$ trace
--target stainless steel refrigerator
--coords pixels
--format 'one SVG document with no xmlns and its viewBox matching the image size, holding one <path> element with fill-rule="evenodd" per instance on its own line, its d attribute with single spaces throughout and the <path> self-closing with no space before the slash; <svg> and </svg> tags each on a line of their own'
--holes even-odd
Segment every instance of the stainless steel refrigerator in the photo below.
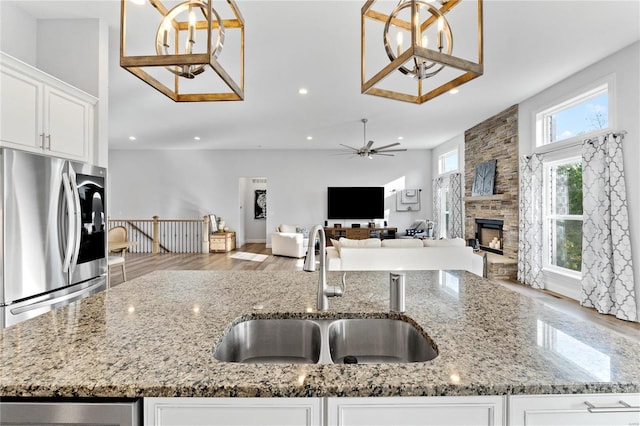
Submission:
<svg viewBox="0 0 640 426">
<path fill-rule="evenodd" d="M 0 213 L 1 217 L 0 238 L 0 327 L 7 327 L 105 289 L 107 285 L 107 267 L 105 199 L 106 169 L 53 157 L 2 148 L 0 152 Z"/>
</svg>

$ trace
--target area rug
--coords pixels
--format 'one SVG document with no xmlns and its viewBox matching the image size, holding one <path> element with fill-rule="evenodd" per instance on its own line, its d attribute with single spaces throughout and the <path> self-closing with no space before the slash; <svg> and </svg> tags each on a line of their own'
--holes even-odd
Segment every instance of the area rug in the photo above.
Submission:
<svg viewBox="0 0 640 426">
<path fill-rule="evenodd" d="M 268 255 L 260 254 L 245 252 L 237 252 L 230 256 L 230 257 L 235 259 L 246 260 L 250 261 L 261 262 L 268 258 Z"/>
</svg>

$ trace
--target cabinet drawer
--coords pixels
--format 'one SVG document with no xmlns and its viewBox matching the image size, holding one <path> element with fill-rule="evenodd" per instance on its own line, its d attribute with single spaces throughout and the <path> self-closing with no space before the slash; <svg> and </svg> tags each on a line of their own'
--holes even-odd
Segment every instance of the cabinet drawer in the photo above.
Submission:
<svg viewBox="0 0 640 426">
<path fill-rule="evenodd" d="M 198 426 L 234 425 L 253 426 L 294 426 L 321 426 L 321 402 L 320 398 L 144 398 L 145 413 L 144 420 L 146 426 L 181 426 L 185 425 Z"/>
<path fill-rule="evenodd" d="M 611 426 L 622 425 L 626 426 L 639 424 L 640 416 L 640 394 L 579 394 L 575 395 L 526 395 L 510 397 L 509 406 L 510 425 L 515 426 L 577 425 L 584 426 L 596 426 L 604 425 Z M 625 408 L 621 402 L 637 408 L 633 411 L 624 413 Z M 585 401 L 596 407 L 590 412 Z"/>
<path fill-rule="evenodd" d="M 328 398 L 328 404 L 327 411 L 328 415 L 327 424 L 331 426 L 369 426 L 373 425 L 406 426 L 501 426 L 507 423 L 503 417 L 504 405 L 504 397 L 498 396 L 473 396 L 469 397 L 392 397 L 370 398 Z"/>
</svg>

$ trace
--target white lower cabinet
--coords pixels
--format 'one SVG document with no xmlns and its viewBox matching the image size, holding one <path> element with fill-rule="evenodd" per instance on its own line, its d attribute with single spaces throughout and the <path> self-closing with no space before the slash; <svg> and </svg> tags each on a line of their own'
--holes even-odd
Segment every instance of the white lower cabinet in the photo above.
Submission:
<svg viewBox="0 0 640 426">
<path fill-rule="evenodd" d="M 581 426 L 640 426 L 640 394 L 586 394 L 566 395 L 532 395 L 512 396 L 509 400 L 509 412 L 510 426 L 568 426 L 572 425 Z"/>
<path fill-rule="evenodd" d="M 577 394 L 573 395 L 464 396 L 422 397 L 322 398 L 144 398 L 144 425 L 149 426 L 254 426 L 436 426 L 640 426 L 640 394 Z"/>
<path fill-rule="evenodd" d="M 347 398 L 328 398 L 327 417 L 327 425 L 332 426 L 374 426 L 378 425 L 399 426 L 482 426 L 486 425 L 493 426 L 507 425 L 504 414 L 505 404 L 505 397 L 499 396 L 481 396 L 461 397 L 453 396 L 451 397 L 401 397 Z"/>
<path fill-rule="evenodd" d="M 322 398 L 144 398 L 144 425 L 149 426 L 249 426 L 322 426 Z"/>
</svg>

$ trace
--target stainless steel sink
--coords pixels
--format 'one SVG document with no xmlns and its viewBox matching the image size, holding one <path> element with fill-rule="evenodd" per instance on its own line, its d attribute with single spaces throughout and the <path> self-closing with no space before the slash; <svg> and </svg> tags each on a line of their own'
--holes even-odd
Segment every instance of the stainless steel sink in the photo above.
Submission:
<svg viewBox="0 0 640 426">
<path fill-rule="evenodd" d="M 229 362 L 254 363 L 318 363 L 321 349 L 321 333 L 319 325 L 312 321 L 297 319 L 259 319 L 238 323 L 224 336 L 220 344 L 215 348 L 214 357 L 219 360 Z"/>
<path fill-rule="evenodd" d="M 399 319 L 379 318 L 303 319 L 260 319 L 241 322 L 231 328 L 214 350 L 214 358 L 221 361 L 247 363 L 306 363 L 310 364 L 375 363 L 401 363 L 422 362 L 434 359 L 438 354 L 436 345 L 424 332 L 408 322 Z"/>
<path fill-rule="evenodd" d="M 341 319 L 332 322 L 328 328 L 328 339 L 331 356 L 334 363 L 344 363 L 347 356 L 347 361 L 361 363 L 401 363 L 422 362 L 434 359 L 438 354 L 434 344 L 428 340 L 412 325 L 405 321 L 390 319 Z"/>
</svg>

